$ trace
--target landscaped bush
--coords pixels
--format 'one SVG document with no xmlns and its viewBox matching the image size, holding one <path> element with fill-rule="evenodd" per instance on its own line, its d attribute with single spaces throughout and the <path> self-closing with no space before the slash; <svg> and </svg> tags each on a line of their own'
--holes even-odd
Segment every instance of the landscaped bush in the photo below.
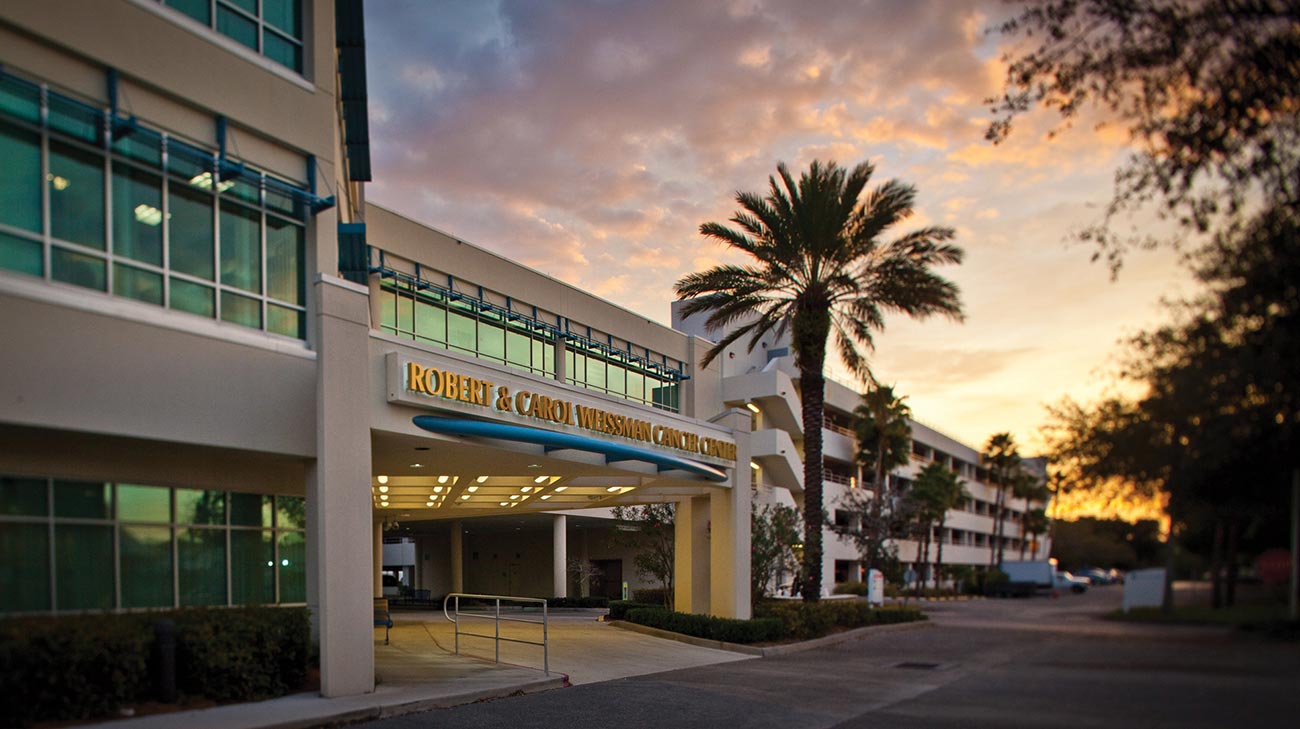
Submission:
<svg viewBox="0 0 1300 729">
<path fill-rule="evenodd" d="M 871 607 L 867 603 L 855 600 L 829 600 L 813 603 L 798 601 L 765 601 L 755 605 L 755 617 L 766 617 L 779 619 L 783 623 L 785 633 L 788 637 L 804 640 L 823 636 L 835 631 L 873 625 L 918 621 L 927 619 L 920 610 L 913 608 L 889 607 Z"/>
<path fill-rule="evenodd" d="M 609 612 L 608 617 L 612 620 L 621 620 L 626 619 L 626 613 L 630 610 L 640 608 L 663 608 L 662 604 L 653 604 L 621 600 L 612 600 L 608 602 Z"/>
<path fill-rule="evenodd" d="M 854 581 L 850 581 L 836 584 L 834 588 L 834 594 L 849 594 L 861 596 L 866 596 L 868 593 L 868 584 L 863 582 Z"/>
<path fill-rule="evenodd" d="M 557 608 L 605 608 L 609 606 L 610 602 L 608 597 L 600 596 L 590 596 L 586 597 L 563 597 L 547 598 L 548 607 Z"/>
<path fill-rule="evenodd" d="M 653 605 L 664 607 L 669 607 L 671 604 L 671 595 L 669 591 L 664 588 L 647 588 L 643 589 L 632 590 L 632 595 L 633 601 Z"/>
<path fill-rule="evenodd" d="M 729 619 L 705 615 L 682 613 L 655 607 L 629 609 L 626 619 L 630 622 L 691 636 L 734 643 L 751 643 L 775 641 L 782 637 L 783 627 L 780 620 L 772 618 L 760 618 L 748 620 Z"/>
<path fill-rule="evenodd" d="M 249 700 L 281 695 L 302 686 L 311 649 L 309 619 L 304 608 L 247 608 L 230 610 L 202 609 L 139 614 L 109 614 L 7 619 L 0 622 L 0 726 L 22 726 L 36 721 L 105 718 L 114 717 L 121 706 L 154 698 L 154 624 L 165 617 L 175 622 L 177 688 L 186 695 L 224 701 Z"/>
</svg>

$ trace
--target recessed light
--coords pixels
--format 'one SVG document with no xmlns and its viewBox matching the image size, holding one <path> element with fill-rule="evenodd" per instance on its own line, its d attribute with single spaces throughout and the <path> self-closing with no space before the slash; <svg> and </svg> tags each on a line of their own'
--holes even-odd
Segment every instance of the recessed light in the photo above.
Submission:
<svg viewBox="0 0 1300 729">
<path fill-rule="evenodd" d="M 487 476 L 478 476 L 476 479 L 477 483 L 481 484 L 487 481 L 489 477 Z"/>
<path fill-rule="evenodd" d="M 612 486 L 605 489 L 608 490 L 606 491 L 611 493 L 619 491 L 622 488 L 617 486 Z"/>
<path fill-rule="evenodd" d="M 760 470 L 760 467 L 756 462 L 752 461 L 750 463 L 751 470 L 752 469 L 756 471 Z"/>
<path fill-rule="evenodd" d="M 378 489 L 381 494 L 385 494 L 389 491 L 389 487 L 385 485 L 379 487 L 379 489 Z"/>
<path fill-rule="evenodd" d="M 527 493 L 532 490 L 532 487 L 526 486 L 523 487 L 519 490 L 523 493 Z"/>
<path fill-rule="evenodd" d="M 423 464 L 419 463 L 414 463 L 410 464 L 411 469 L 412 468 L 423 468 L 424 466 Z"/>
<path fill-rule="evenodd" d="M 542 466 L 539 464 L 529 464 L 528 463 L 527 468 L 533 469 L 535 468 L 539 468 Z"/>
<path fill-rule="evenodd" d="M 441 493 L 443 489 L 441 486 L 434 486 L 433 489 L 434 493 Z"/>
<path fill-rule="evenodd" d="M 534 483 L 539 484 L 544 483 L 550 477 L 546 476 L 539 476 L 534 479 Z"/>
<path fill-rule="evenodd" d="M 434 503 L 433 501 L 429 501 L 425 503 L 427 507 L 431 507 L 435 504 Z"/>
<path fill-rule="evenodd" d="M 554 489 L 555 492 L 564 492 L 569 487 L 565 486 L 559 486 Z"/>
<path fill-rule="evenodd" d="M 438 476 L 438 483 L 442 484 L 446 484 L 449 480 L 449 476 L 443 475 Z"/>
<path fill-rule="evenodd" d="M 463 500 L 468 500 L 471 498 L 469 494 L 465 494 L 460 497 L 462 501 Z"/>
<path fill-rule="evenodd" d="M 746 407 L 754 413 L 756 414 L 760 413 L 760 409 L 752 402 L 747 402 Z"/>
<path fill-rule="evenodd" d="M 551 496 L 550 494 L 544 494 L 546 495 L 541 495 L 540 498 L 542 500 L 548 500 L 552 497 Z"/>
<path fill-rule="evenodd" d="M 499 502 L 499 506 L 503 506 L 501 507 L 507 506 L 509 502 L 503 501 L 501 502 Z"/>
<path fill-rule="evenodd" d="M 476 486 L 471 486 L 467 487 L 467 489 L 470 493 L 474 493 L 478 491 L 480 487 Z"/>
<path fill-rule="evenodd" d="M 520 496 L 519 494 L 515 494 L 510 496 L 511 501 L 512 500 L 517 500 L 521 497 Z"/>
<path fill-rule="evenodd" d="M 389 479 L 387 475 L 377 475 L 377 482 L 380 484 L 387 484 Z"/>
</svg>

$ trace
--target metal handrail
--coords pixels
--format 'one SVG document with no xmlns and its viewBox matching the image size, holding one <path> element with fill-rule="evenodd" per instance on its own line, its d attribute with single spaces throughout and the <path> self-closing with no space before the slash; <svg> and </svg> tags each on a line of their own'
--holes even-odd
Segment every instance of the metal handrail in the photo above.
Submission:
<svg viewBox="0 0 1300 729">
<path fill-rule="evenodd" d="M 505 641 L 543 647 L 544 674 L 549 675 L 548 624 L 547 600 L 539 598 L 465 593 L 449 593 L 444 599 L 444 617 L 455 625 L 455 654 L 459 656 L 459 639 L 461 635 L 493 639 L 495 651 L 495 662 L 500 664 L 500 642 Z M 542 625 L 542 638 L 541 642 L 505 637 L 500 636 L 500 625 L 502 621 Z M 542 608 L 542 621 L 519 618 L 505 617 L 501 616 L 501 604 L 503 600 L 508 602 L 533 604 L 540 603 Z M 489 600 L 493 602 L 494 614 L 490 616 L 460 612 L 460 601 L 461 597 L 479 600 Z M 491 635 L 460 630 L 460 617 L 490 619 L 494 621 L 494 634 Z M 448 611 L 448 603 L 454 599 L 454 617 Z"/>
</svg>

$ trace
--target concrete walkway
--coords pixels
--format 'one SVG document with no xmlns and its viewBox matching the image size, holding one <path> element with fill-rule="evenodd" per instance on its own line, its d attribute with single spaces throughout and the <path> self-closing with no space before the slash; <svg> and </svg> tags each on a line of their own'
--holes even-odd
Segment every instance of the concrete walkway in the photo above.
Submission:
<svg viewBox="0 0 1300 729">
<path fill-rule="evenodd" d="M 454 655 L 454 629 L 439 612 L 396 612 L 389 646 L 383 645 L 383 631 L 376 631 L 375 654 L 377 685 L 374 693 L 330 700 L 309 692 L 270 700 L 117 720 L 94 725 L 114 729 L 169 729 L 180 726 L 190 729 L 294 729 L 383 718 L 563 687 L 566 678 L 573 683 L 590 683 L 751 658 L 730 652 L 697 647 L 621 630 L 595 620 L 600 611 L 578 611 L 551 615 L 549 626 L 551 675 L 544 675 L 541 647 L 502 642 L 501 664 L 494 663 L 492 640 L 461 636 L 461 656 Z M 504 622 L 503 636 L 540 641 L 541 626 Z M 462 629 L 492 633 L 493 622 L 484 620 L 462 623 Z"/>
</svg>

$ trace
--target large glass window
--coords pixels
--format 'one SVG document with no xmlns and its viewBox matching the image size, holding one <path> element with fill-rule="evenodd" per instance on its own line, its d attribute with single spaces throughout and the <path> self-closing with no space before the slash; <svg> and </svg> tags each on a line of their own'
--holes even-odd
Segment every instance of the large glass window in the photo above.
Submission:
<svg viewBox="0 0 1300 729">
<path fill-rule="evenodd" d="M 210 605 L 298 603 L 305 602 L 305 499 L 296 497 L 133 484 L 120 484 L 0 475 L 0 614 Z"/>
<path fill-rule="evenodd" d="M 215 154 L 137 125 L 111 139 L 103 133 L 108 121 L 103 111 L 7 75 L 0 76 L 0 270 L 23 273 L 298 339 L 306 337 L 306 191 L 242 165 L 233 173 L 218 175 Z"/>
<path fill-rule="evenodd" d="M 302 72 L 302 0 L 261 0 L 260 7 L 257 0 L 163 0 L 165 4 L 249 48 L 291 69 Z"/>
</svg>

